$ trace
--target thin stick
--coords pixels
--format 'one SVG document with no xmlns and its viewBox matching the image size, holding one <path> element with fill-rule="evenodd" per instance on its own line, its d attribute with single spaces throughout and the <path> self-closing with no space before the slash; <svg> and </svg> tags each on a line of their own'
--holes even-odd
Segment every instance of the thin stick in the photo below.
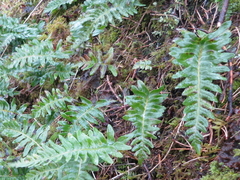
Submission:
<svg viewBox="0 0 240 180">
<path fill-rule="evenodd" d="M 111 82 L 109 81 L 109 77 L 107 74 L 106 78 L 107 76 L 107 84 L 109 85 L 110 89 L 115 96 L 118 100 L 119 102 L 123 103 L 123 102 L 119 97 L 114 90 L 111 85 Z"/>
<path fill-rule="evenodd" d="M 125 172 L 121 173 L 118 175 L 110 179 L 111 180 L 115 180 L 120 178 L 125 175 L 125 174 L 130 172 L 133 171 L 139 167 L 139 165 L 138 165 L 134 167 Z"/>
<path fill-rule="evenodd" d="M 33 13 L 43 1 L 44 0 L 41 0 L 35 7 L 31 12 L 24 22 L 25 23 L 26 23 Z"/>
<path fill-rule="evenodd" d="M 154 166 L 149 172 L 151 173 L 156 167 L 157 169 L 157 166 L 161 165 L 161 164 L 167 157 L 170 152 L 172 147 L 175 142 L 176 141 L 172 141 L 172 143 L 171 143 L 169 148 L 167 152 L 161 161 Z M 183 121 L 181 121 L 178 128 L 177 127 L 177 131 L 174 137 L 174 140 L 179 132 L 181 125 L 182 127 Z"/>
<path fill-rule="evenodd" d="M 228 8 L 229 2 L 229 0 L 224 0 L 224 1 L 221 12 L 220 13 L 219 19 L 217 25 L 217 27 L 220 27 L 221 26 L 223 22 Z"/>
</svg>

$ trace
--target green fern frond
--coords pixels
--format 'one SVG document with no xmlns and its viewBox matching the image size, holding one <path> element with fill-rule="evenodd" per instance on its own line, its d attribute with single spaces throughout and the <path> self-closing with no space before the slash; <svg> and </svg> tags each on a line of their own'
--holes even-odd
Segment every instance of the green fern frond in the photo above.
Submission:
<svg viewBox="0 0 240 180">
<path fill-rule="evenodd" d="M 100 49 L 97 49 L 96 51 L 96 55 L 91 52 L 89 54 L 89 59 L 84 59 L 86 58 L 81 57 L 81 59 L 83 63 L 82 65 L 83 65 L 82 69 L 85 70 L 91 69 L 90 74 L 91 75 L 95 74 L 99 68 L 100 70 L 100 78 L 104 78 L 105 75 L 107 71 L 107 69 L 111 71 L 111 72 L 115 77 L 117 76 L 117 72 L 116 67 L 113 63 L 114 48 L 113 50 L 112 46 L 104 56 Z"/>
<path fill-rule="evenodd" d="M 27 179 L 25 177 L 26 171 L 27 173 L 27 168 L 14 168 L 4 167 L 0 165 L 0 179 L 3 180 L 23 180 Z"/>
<path fill-rule="evenodd" d="M 47 144 L 42 144 L 42 148 L 38 148 L 38 149 L 33 155 L 29 155 L 25 158 L 23 158 L 16 162 L 10 163 L 10 166 L 15 167 L 38 167 L 45 166 L 51 163 L 68 162 L 72 159 L 79 162 L 80 161 L 90 163 L 94 163 L 92 164 L 98 165 L 101 160 L 108 163 L 114 163 L 110 155 L 116 157 L 123 157 L 119 150 L 127 150 L 131 148 L 120 141 L 115 141 L 113 128 L 109 125 L 107 129 L 107 138 L 105 138 L 103 134 L 95 128 L 91 131 L 92 130 L 88 131 L 88 135 L 79 130 L 73 135 L 69 133 L 67 138 L 65 138 L 60 135 L 59 138 L 61 145 L 59 143 L 57 144 L 49 140 Z"/>
<path fill-rule="evenodd" d="M 66 110 L 66 102 L 72 103 L 72 99 L 70 96 L 66 96 L 58 89 L 52 89 L 52 93 L 48 92 L 50 91 L 45 91 L 46 97 L 41 97 L 41 101 L 38 102 L 38 105 L 33 105 L 32 113 L 35 118 L 42 116 L 44 117 L 46 114 L 51 115 L 54 109 L 54 112 L 57 112 L 57 109 Z"/>
<path fill-rule="evenodd" d="M 133 67 L 133 69 L 137 69 L 148 70 L 152 70 L 151 62 L 152 64 L 151 60 L 142 60 L 137 62 L 136 62 Z"/>
<path fill-rule="evenodd" d="M 75 180 L 79 179 L 84 180 L 93 180 L 93 178 L 89 173 L 89 172 L 94 171 L 98 171 L 98 167 L 92 164 L 88 163 L 84 163 L 80 160 L 79 162 L 74 161 L 70 161 L 70 162 L 65 164 L 63 170 L 63 176 L 57 178 L 64 180 Z M 72 173 L 69 173 L 70 172 Z"/>
<path fill-rule="evenodd" d="M 57 9 L 61 6 L 68 4 L 70 4 L 76 1 L 77 0 L 51 0 L 48 4 L 46 8 L 44 9 L 44 13 L 51 12 Z"/>
<path fill-rule="evenodd" d="M 28 155 L 32 149 L 32 148 L 37 146 L 37 147 L 41 148 L 41 143 L 45 142 L 48 134 L 49 128 L 48 126 L 42 126 L 38 129 L 36 129 L 35 124 L 35 123 L 28 125 L 27 121 L 22 125 L 19 123 L 15 121 L 9 121 L 3 123 L 3 130 L 1 134 L 8 137 L 12 137 L 15 138 L 13 142 L 18 144 L 16 148 L 14 149 L 18 150 L 24 148 L 23 155 L 24 156 Z"/>
<path fill-rule="evenodd" d="M 18 21 L 21 21 L 17 18 L 7 17 L 9 16 L 4 15 L 0 16 L 0 49 L 3 49 L 6 46 L 16 39 L 21 39 L 25 40 L 35 38 L 39 35 L 40 31 L 39 29 L 34 27 L 30 27 L 26 24 L 22 24 Z M 1 53 L 1 50 L 0 51 Z"/>
<path fill-rule="evenodd" d="M 13 53 L 12 60 L 11 64 L 9 66 L 10 68 L 17 67 L 21 68 L 27 65 L 37 67 L 35 66 L 40 66 L 44 67 L 47 63 L 50 64 L 55 64 L 54 58 L 60 59 L 69 58 L 69 54 L 62 52 L 60 48 L 54 51 L 53 45 L 51 41 L 49 40 L 41 41 L 37 41 L 39 40 L 35 39 L 32 41 L 28 43 L 30 44 L 25 44 L 20 47 L 21 48 L 16 48 L 16 51 L 17 52 Z"/>
<path fill-rule="evenodd" d="M 30 170 L 26 175 L 26 180 L 31 180 L 48 179 L 53 179 L 53 178 L 57 173 L 62 171 L 63 169 L 61 165 L 55 164 L 49 164 L 46 166 L 42 166 L 35 169 L 30 169 Z"/>
<path fill-rule="evenodd" d="M 14 73 L 8 69 L 8 65 L 5 64 L 5 60 L 0 58 L 0 78 L 1 76 L 0 83 L 0 96 L 4 97 L 5 98 L 9 97 L 7 96 L 11 96 L 11 97 L 18 94 L 19 93 L 14 90 L 17 88 L 12 88 L 8 87 L 10 86 L 10 75 L 11 75 Z"/>
<path fill-rule="evenodd" d="M 40 85 L 43 85 L 48 79 L 50 84 L 52 84 L 58 77 L 61 82 L 65 81 L 66 79 L 70 79 L 71 75 L 74 75 L 74 72 L 71 70 L 76 66 L 70 63 L 66 64 L 62 62 L 56 62 L 55 65 L 50 65 L 43 69 L 41 71 L 42 76 L 40 78 L 39 76 L 37 77 L 35 76 L 36 78 L 40 79 Z M 34 76 L 34 72 L 35 73 L 33 70 L 32 75 Z"/>
<path fill-rule="evenodd" d="M 138 0 L 104 0 L 100 1 L 98 0 L 94 0 L 92 1 L 85 1 L 82 7 L 83 13 L 76 21 L 71 22 L 71 29 L 70 27 L 72 37 L 76 40 L 75 41 L 74 47 L 78 46 L 89 39 L 90 35 L 95 36 L 101 33 L 108 24 L 109 23 L 115 24 L 114 18 L 115 19 L 122 21 L 122 16 L 128 17 L 130 15 L 137 13 L 135 6 L 142 6 L 142 4 L 140 4 Z"/>
<path fill-rule="evenodd" d="M 86 180 L 93 180 L 92 176 L 87 172 L 90 171 L 96 171 L 98 170 L 97 166 L 93 165 L 89 163 L 83 163 L 82 160 L 78 161 L 74 161 L 74 159 L 72 159 L 67 163 L 55 163 L 49 164 L 46 166 L 40 166 L 36 168 L 32 169 L 28 170 L 30 171 L 26 174 L 26 179 L 29 180 L 37 180 L 45 178 L 46 179 L 53 179 L 57 178 L 63 180 L 79 180 L 77 179 Z"/>
<path fill-rule="evenodd" d="M 220 75 L 220 73 L 229 71 L 228 67 L 218 64 L 223 62 L 226 63 L 228 59 L 234 56 L 232 53 L 225 53 L 220 49 L 232 40 L 230 38 L 231 33 L 228 29 L 232 23 L 226 22 L 215 32 L 208 34 L 201 32 L 197 35 L 193 33 L 186 31 L 183 32 L 184 38 L 176 41 L 176 42 L 179 47 L 172 47 L 170 54 L 175 58 L 173 63 L 185 67 L 182 71 L 176 73 L 172 78 L 185 78 L 182 82 L 178 84 L 176 88 L 185 88 L 183 95 L 187 96 L 186 100 L 182 103 L 186 106 L 184 110 L 184 116 L 183 120 L 186 121 L 185 126 L 190 127 L 186 132 L 192 145 L 199 155 L 201 151 L 201 142 L 203 138 L 201 132 L 206 132 L 206 128 L 209 124 L 207 118 L 215 119 L 213 113 L 210 111 L 214 109 L 210 102 L 217 102 L 214 92 L 220 93 L 222 89 L 217 85 L 213 84 L 213 80 L 225 80 L 225 78 Z"/>
<path fill-rule="evenodd" d="M 5 78 L 7 79 L 1 79 L 0 82 L 0 96 L 4 96 L 6 99 L 8 96 L 13 97 L 15 95 L 16 95 L 20 94 L 14 90 L 17 88 L 9 88 L 10 84 L 9 82 L 9 78 Z"/>
<path fill-rule="evenodd" d="M 138 87 L 132 85 L 132 90 L 134 95 L 126 97 L 126 103 L 130 105 L 132 109 L 128 110 L 126 115 L 123 117 L 124 119 L 132 122 L 136 129 L 128 136 L 135 138 L 130 145 L 134 146 L 132 150 L 135 152 L 135 156 L 138 157 L 139 163 L 142 164 L 143 160 L 147 158 L 150 153 L 149 147 L 153 148 L 154 146 L 148 138 L 156 139 L 156 136 L 152 133 L 159 130 L 159 128 L 153 125 L 159 124 L 161 121 L 157 119 L 164 113 L 165 107 L 160 105 L 167 96 L 167 94 L 159 94 L 163 89 L 163 87 L 155 90 L 149 91 L 142 81 L 138 81 Z"/>
<path fill-rule="evenodd" d="M 69 132 L 73 133 L 75 131 L 81 129 L 89 130 L 91 127 L 91 123 L 95 124 L 99 124 L 98 123 L 97 119 L 103 121 L 105 120 L 103 114 L 99 108 L 109 105 L 112 102 L 110 101 L 104 100 L 100 100 L 98 101 L 94 104 L 89 100 L 83 97 L 81 97 L 81 104 L 78 106 L 71 105 L 67 107 L 71 110 L 70 111 L 63 113 L 61 113 L 62 117 L 63 117 L 73 123 L 72 124 L 69 128 L 67 128 Z M 65 125 L 68 126 L 70 125 Z"/>
<path fill-rule="evenodd" d="M 5 99 L 0 97 L 0 120 L 1 118 L 0 125 L 0 131 L 2 127 L 2 123 L 4 122 L 17 120 L 21 122 L 22 121 L 25 119 L 29 119 L 30 118 L 29 115 L 25 114 L 24 113 L 27 107 L 27 105 L 25 104 L 21 106 L 17 109 L 17 106 L 15 100 L 14 100 L 9 104 Z"/>
</svg>

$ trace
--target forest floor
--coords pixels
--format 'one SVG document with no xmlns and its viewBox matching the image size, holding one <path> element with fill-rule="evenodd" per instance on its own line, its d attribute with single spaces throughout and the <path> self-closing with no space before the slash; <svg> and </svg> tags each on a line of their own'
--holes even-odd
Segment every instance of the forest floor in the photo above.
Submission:
<svg viewBox="0 0 240 180">
<path fill-rule="evenodd" d="M 197 155 L 193 150 L 185 134 L 186 128 L 182 120 L 184 107 L 182 103 L 185 98 L 182 94 L 182 89 L 174 89 L 180 81 L 171 77 L 178 71 L 179 67 L 171 63 L 173 59 L 169 54 L 170 48 L 176 46 L 173 40 L 181 36 L 179 29 L 185 29 L 192 32 L 197 32 L 197 30 L 203 30 L 210 33 L 217 29 L 216 27 L 221 7 L 218 3 L 214 3 L 210 1 L 194 1 L 188 2 L 169 0 L 169 2 L 160 0 L 155 2 L 153 1 L 141 1 L 147 6 L 138 8 L 138 14 L 125 18 L 123 22 L 115 25 L 109 25 L 107 29 L 97 37 L 93 37 L 92 42 L 92 49 L 86 49 L 81 53 L 81 58 L 88 59 L 88 52 L 97 49 L 105 53 L 110 47 L 114 48 L 114 59 L 117 66 L 118 76 L 114 77 L 109 71 L 103 78 L 100 78 L 100 72 L 90 75 L 90 71 L 79 71 L 75 78 L 81 80 L 72 83 L 71 96 L 75 98 L 83 96 L 89 99 L 93 102 L 100 99 L 115 100 L 116 103 L 103 110 L 105 115 L 106 122 L 98 124 L 98 128 L 105 132 L 107 124 L 111 124 L 115 131 L 117 137 L 128 133 L 132 131 L 134 127 L 127 121 L 122 118 L 125 115 L 127 108 L 124 104 L 124 96 L 132 93 L 130 89 L 131 85 L 136 85 L 136 80 L 142 80 L 151 89 L 155 89 L 165 85 L 165 92 L 169 94 L 163 104 L 166 108 L 166 110 L 161 118 L 161 123 L 157 126 L 161 129 L 155 133 L 157 139 L 152 140 L 154 146 L 151 150 L 151 154 L 148 159 L 144 162 L 143 166 L 139 166 L 132 152 L 128 151 L 124 152 L 124 158 L 120 159 L 116 159 L 116 162 L 110 166 L 106 164 L 99 166 L 100 170 L 94 173 L 97 179 L 139 179 L 158 180 L 174 179 L 178 180 L 189 179 L 199 179 L 206 176 L 206 179 L 238 179 L 236 174 L 240 173 L 240 156 L 234 156 L 234 149 L 240 149 L 240 108 L 239 88 L 240 84 L 239 68 L 240 60 L 239 55 L 240 21 L 240 13 L 230 5 L 231 11 L 226 15 L 226 19 L 232 21 L 231 31 L 232 33 L 231 39 L 233 40 L 228 50 L 236 54 L 236 58 L 232 59 L 233 79 L 233 100 L 232 100 L 234 111 L 230 119 L 226 121 L 229 112 L 228 105 L 228 101 L 230 81 L 220 81 L 216 82 L 223 90 L 223 94 L 217 94 L 219 102 L 214 105 L 218 108 L 215 112 L 216 120 L 209 120 L 208 132 L 204 134 L 203 146 L 201 156 Z M 31 104 L 35 102 L 35 98 L 34 94 L 39 94 L 40 88 L 36 87 L 32 92 L 31 98 L 28 94 L 22 93 L 18 98 L 18 102 Z M 132 67 L 141 60 L 150 60 L 152 70 L 147 70 L 133 69 Z M 66 13 L 62 14 L 55 17 L 55 23 L 59 23 L 59 17 L 64 18 L 68 21 L 73 19 L 77 16 L 76 12 L 71 9 Z M 58 32 L 52 33 L 53 43 L 68 36 L 69 32 L 67 30 L 60 33 Z M 80 56 L 74 56 L 68 62 L 75 62 L 79 60 Z M 122 176 L 117 176 L 116 169 L 123 172 Z M 54 22 L 46 17 L 40 17 L 47 22 Z M 229 79 L 229 75 L 225 72 L 224 76 Z M 31 19 L 39 18 L 37 15 Z M 212 172 L 210 174 L 210 163 Z M 50 29 L 54 27 L 47 26 Z M 54 86 L 60 86 L 55 83 Z"/>
</svg>

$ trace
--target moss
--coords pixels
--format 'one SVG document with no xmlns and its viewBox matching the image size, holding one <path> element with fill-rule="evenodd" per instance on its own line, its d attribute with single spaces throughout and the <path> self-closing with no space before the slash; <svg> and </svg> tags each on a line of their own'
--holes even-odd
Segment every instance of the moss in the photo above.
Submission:
<svg viewBox="0 0 240 180">
<path fill-rule="evenodd" d="M 63 17 L 59 17 L 55 20 L 54 20 L 52 24 L 48 24 L 46 29 L 47 33 L 48 34 L 52 37 L 50 38 L 54 40 L 53 41 L 54 46 L 56 46 L 56 45 L 60 39 L 65 40 L 66 40 L 67 36 L 71 35 L 70 34 L 69 27 L 67 23 L 65 18 Z"/>
<path fill-rule="evenodd" d="M 112 27 L 111 27 L 103 33 L 99 35 L 100 39 L 100 42 L 103 44 L 114 44 L 112 43 L 116 42 L 120 35 L 120 30 L 116 28 Z"/>
<path fill-rule="evenodd" d="M 210 165 L 210 173 L 200 179 L 203 180 L 237 180 L 240 175 L 240 174 L 234 172 L 234 171 L 227 167 L 222 164 L 224 163 L 218 163 L 217 161 L 213 161 Z"/>
</svg>

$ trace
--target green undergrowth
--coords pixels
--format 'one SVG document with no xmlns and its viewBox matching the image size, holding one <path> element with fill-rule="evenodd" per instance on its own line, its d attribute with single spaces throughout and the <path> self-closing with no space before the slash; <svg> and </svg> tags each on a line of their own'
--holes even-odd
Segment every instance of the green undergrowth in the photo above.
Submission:
<svg viewBox="0 0 240 180">
<path fill-rule="evenodd" d="M 176 28 L 180 20 L 171 14 L 175 6 L 170 5 L 165 12 L 153 15 L 148 12 L 150 8 L 157 10 L 162 4 L 146 4 L 137 0 L 87 0 L 83 1 L 73 0 L 51 0 L 46 3 L 43 9 L 26 21 L 26 16 L 0 14 L 0 148 L 0 179 L 83 179 L 111 179 L 114 174 L 107 174 L 97 177 L 101 172 L 100 168 L 117 167 L 116 163 L 130 161 L 138 164 L 140 168 L 144 169 L 154 156 L 153 149 L 162 154 L 168 154 L 172 147 L 173 139 L 180 144 L 187 143 L 188 151 L 191 150 L 195 157 L 215 153 L 216 149 L 210 147 L 204 142 L 203 133 L 208 132 L 209 118 L 220 130 L 219 119 L 215 117 L 214 111 L 219 103 L 215 95 L 221 93 L 221 87 L 215 82 L 227 80 L 223 74 L 228 72 L 227 61 L 235 55 L 223 51 L 222 47 L 231 43 L 230 21 L 225 22 L 220 28 L 208 34 L 201 31 L 195 33 L 185 30 L 181 31 L 181 35 L 173 43 L 168 40 L 177 34 Z M 128 172 L 129 167 L 114 168 L 115 176 L 120 174 L 129 179 L 139 175 L 135 172 Z M 181 176 L 179 163 L 186 161 L 184 156 L 174 162 L 173 168 L 175 177 Z M 155 171 L 155 176 L 159 178 L 166 178 L 166 176 Z M 184 176 L 190 177 L 191 165 Z M 184 154 L 185 148 L 178 151 L 179 156 Z M 226 177 L 231 175 L 231 171 L 226 170 Z M 216 173 L 212 166 L 212 174 Z M 163 124 L 168 127 L 162 128 Z M 39 16 L 38 20 L 34 19 Z M 137 21 L 132 18 L 136 17 Z"/>
<path fill-rule="evenodd" d="M 201 180 L 236 180 L 240 177 L 239 173 L 235 173 L 234 171 L 227 167 L 222 164 L 224 163 L 218 163 L 217 161 L 213 161 L 210 165 L 210 171 L 208 175 L 202 177 Z"/>
</svg>

